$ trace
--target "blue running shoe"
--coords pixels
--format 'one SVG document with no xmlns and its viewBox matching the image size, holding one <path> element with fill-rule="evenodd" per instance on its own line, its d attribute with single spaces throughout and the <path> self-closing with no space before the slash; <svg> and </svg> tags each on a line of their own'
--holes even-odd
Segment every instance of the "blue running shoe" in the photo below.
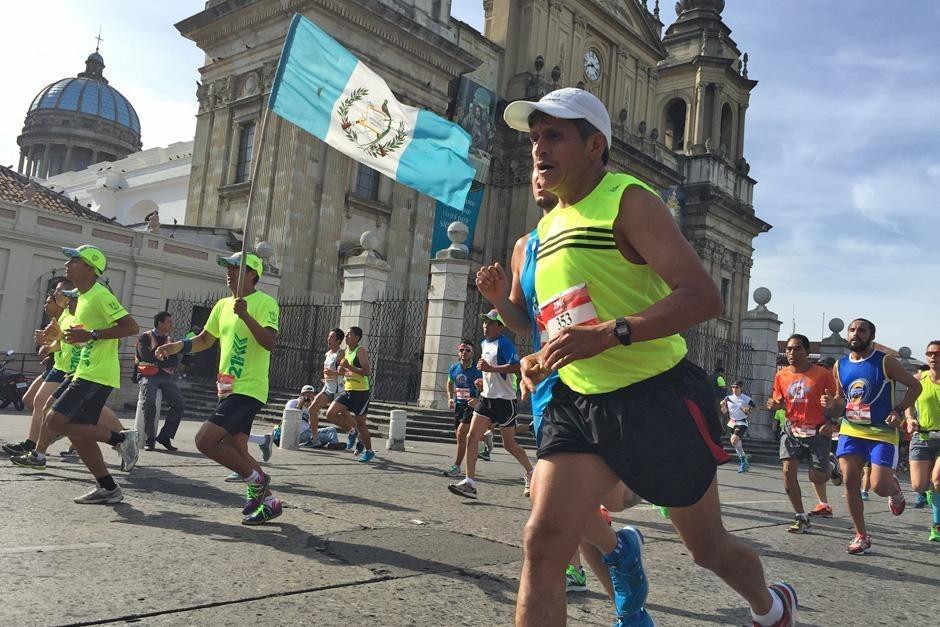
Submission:
<svg viewBox="0 0 940 627">
<path fill-rule="evenodd" d="M 613 627 L 655 627 L 655 623 L 645 608 L 643 608 L 638 612 L 626 618 L 619 618 L 613 625 Z"/>
<path fill-rule="evenodd" d="M 648 583 L 642 563 L 642 550 L 643 538 L 640 532 L 633 526 L 627 526 L 616 533 L 623 544 L 623 549 L 620 555 L 610 560 L 608 555 L 603 556 L 603 560 L 609 569 L 614 590 L 614 600 L 618 617 L 630 617 L 642 611 L 648 594 Z"/>
<path fill-rule="evenodd" d="M 918 493 L 915 501 L 914 508 L 919 509 L 923 508 L 927 506 L 927 493 Z"/>
<path fill-rule="evenodd" d="M 375 456 L 374 451 L 370 450 L 366 450 L 361 455 L 358 460 L 361 463 L 366 463 L 371 461 Z"/>
<path fill-rule="evenodd" d="M 347 444 L 346 446 L 346 450 L 353 450 L 356 444 L 358 433 L 356 429 L 352 429 L 348 434 Z"/>
</svg>

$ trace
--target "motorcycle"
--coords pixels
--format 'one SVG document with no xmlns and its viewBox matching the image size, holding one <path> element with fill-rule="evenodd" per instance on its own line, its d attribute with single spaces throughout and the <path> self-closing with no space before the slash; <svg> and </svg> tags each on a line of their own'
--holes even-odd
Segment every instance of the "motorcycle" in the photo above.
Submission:
<svg viewBox="0 0 940 627">
<path fill-rule="evenodd" d="M 25 406 L 23 399 L 29 385 L 27 378 L 21 373 L 7 373 L 6 370 L 7 365 L 14 354 L 14 350 L 9 350 L 5 352 L 6 357 L 0 364 L 0 409 L 3 409 L 12 403 L 17 411 L 22 411 Z"/>
</svg>

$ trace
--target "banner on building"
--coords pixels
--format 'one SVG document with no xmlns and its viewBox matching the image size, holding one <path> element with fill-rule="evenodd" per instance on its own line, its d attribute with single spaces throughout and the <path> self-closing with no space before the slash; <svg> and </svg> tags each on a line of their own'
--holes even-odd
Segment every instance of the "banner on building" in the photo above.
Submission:
<svg viewBox="0 0 940 627">
<path fill-rule="evenodd" d="M 456 208 L 438 201 L 436 205 L 431 250 L 431 259 L 440 251 L 446 248 L 451 244 L 447 234 L 447 228 L 452 222 L 457 221 L 464 223 L 468 227 L 469 233 L 465 244 L 469 250 L 472 246 L 475 228 L 486 187 L 478 181 L 473 181 L 462 208 Z"/>
<path fill-rule="evenodd" d="M 485 183 L 489 183 L 489 171 L 495 135 L 495 122 L 497 97 L 494 92 L 465 77 L 460 77 L 454 112 L 453 120 L 463 128 L 470 136 L 469 158 L 476 171 L 475 180 Z"/>
<path fill-rule="evenodd" d="M 384 80 L 310 20 L 297 13 L 290 24 L 275 77 L 269 100 L 271 110 L 326 142 L 333 148 L 399 182 L 450 205 L 463 206 L 474 175 L 474 167 L 468 159 L 471 138 L 461 127 L 430 112 L 399 103 Z"/>
</svg>

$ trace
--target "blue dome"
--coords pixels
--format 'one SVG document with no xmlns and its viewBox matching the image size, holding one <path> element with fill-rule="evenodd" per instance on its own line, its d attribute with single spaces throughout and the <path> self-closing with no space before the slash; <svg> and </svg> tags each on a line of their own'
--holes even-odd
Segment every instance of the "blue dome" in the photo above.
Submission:
<svg viewBox="0 0 940 627">
<path fill-rule="evenodd" d="M 140 122 L 135 110 L 129 102 L 120 92 L 103 82 L 89 78 L 78 77 L 62 79 L 44 88 L 34 99 L 29 109 L 30 112 L 39 109 L 54 109 L 66 111 L 75 111 L 96 116 L 120 124 L 140 135 Z"/>
</svg>

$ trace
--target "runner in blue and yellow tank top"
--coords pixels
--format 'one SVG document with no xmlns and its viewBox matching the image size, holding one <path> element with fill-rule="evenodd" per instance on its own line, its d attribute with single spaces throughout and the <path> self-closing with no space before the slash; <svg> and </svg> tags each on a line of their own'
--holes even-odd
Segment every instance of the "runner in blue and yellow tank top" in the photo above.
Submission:
<svg viewBox="0 0 940 627">
<path fill-rule="evenodd" d="M 932 493 L 927 500 L 932 507 L 932 522 L 929 537 L 929 541 L 940 542 L 940 340 L 934 340 L 929 343 L 926 349 L 927 370 L 919 373 L 918 378 L 922 386 L 922 391 L 916 401 L 914 411 L 907 409 L 908 429 L 912 434 L 910 445 L 910 458 L 911 481 L 914 491 L 919 494 L 929 489 Z"/>
<path fill-rule="evenodd" d="M 903 493 L 894 472 L 898 458 L 898 429 L 902 426 L 904 411 L 913 405 L 921 391 L 921 385 L 897 360 L 874 348 L 875 325 L 867 319 L 859 318 L 849 324 L 847 334 L 850 353 L 839 359 L 834 368 L 837 392 L 832 415 L 843 415 L 836 454 L 839 459 L 844 479 L 846 500 L 856 533 L 846 550 L 851 554 L 868 554 L 871 549 L 871 540 L 867 533 L 861 492 L 862 468 L 866 462 L 870 462 L 872 488 L 878 495 L 888 497 L 891 514 L 900 515 L 906 506 Z M 896 403 L 894 396 L 895 380 L 909 387 L 901 403 Z"/>
<path fill-rule="evenodd" d="M 565 613 L 560 572 L 588 519 L 594 514 L 603 495 L 620 480 L 650 502 L 671 507 L 672 521 L 697 562 L 716 565 L 712 569 L 747 600 L 758 625 L 792 624 L 796 608 L 795 592 L 785 583 L 766 588 L 758 554 L 729 535 L 722 525 L 715 477 L 718 464 L 730 459 L 720 446 L 720 428 L 710 381 L 703 371 L 685 360 L 686 347 L 678 333 L 719 314 L 723 303 L 715 284 L 681 233 L 670 212 L 646 184 L 629 175 L 606 173 L 611 136 L 610 119 L 604 104 L 586 90 L 566 88 L 549 93 L 537 102 L 512 102 L 503 114 L 508 126 L 530 134 L 533 160 L 543 186 L 560 198 L 558 206 L 540 221 L 535 283 L 540 319 L 550 338 L 537 357 L 523 366 L 523 384 L 529 389 L 555 369 L 560 377 L 545 413 L 539 465 L 532 488 L 533 506 L 524 541 L 525 559 L 517 602 L 516 624 L 540 626 Z M 627 528 L 618 533 L 616 544 L 597 546 L 608 563 L 638 562 L 641 538 L 635 529 Z M 638 600 L 615 582 L 615 600 L 622 624 L 633 624 Z"/>
</svg>

